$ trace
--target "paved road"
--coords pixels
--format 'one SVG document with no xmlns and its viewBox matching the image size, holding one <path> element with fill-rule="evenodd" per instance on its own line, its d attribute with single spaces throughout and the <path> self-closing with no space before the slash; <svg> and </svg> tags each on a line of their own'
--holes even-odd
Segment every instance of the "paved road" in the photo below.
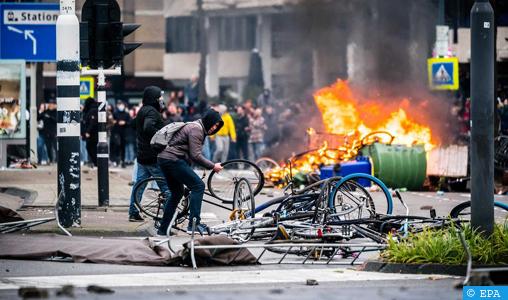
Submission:
<svg viewBox="0 0 508 300">
<path fill-rule="evenodd" d="M 201 269 L 194 271 L 187 268 L 127 266 L 92 264 L 76 264 L 61 262 L 34 262 L 1 260 L 0 265 L 0 298 L 8 299 L 15 295 L 19 285 L 33 285 L 42 288 L 49 288 L 50 294 L 54 296 L 59 287 L 70 284 L 76 287 L 76 297 L 84 299 L 95 299 L 96 295 L 87 293 L 85 289 L 88 285 L 95 284 L 108 287 L 116 292 L 112 295 L 104 295 L 104 299 L 160 299 L 170 297 L 180 299 L 235 299 L 239 297 L 243 299 L 407 299 L 460 299 L 460 290 L 453 289 L 459 279 L 445 276 L 425 275 L 410 275 L 358 272 L 347 266 L 305 266 L 299 265 L 231 267 Z M 308 278 L 318 281 L 319 286 L 306 286 Z"/>
</svg>

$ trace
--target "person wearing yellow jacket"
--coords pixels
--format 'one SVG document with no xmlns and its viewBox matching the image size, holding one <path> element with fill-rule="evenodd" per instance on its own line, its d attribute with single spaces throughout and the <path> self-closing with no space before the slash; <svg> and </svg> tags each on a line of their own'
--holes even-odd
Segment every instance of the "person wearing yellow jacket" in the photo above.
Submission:
<svg viewBox="0 0 508 300">
<path fill-rule="evenodd" d="M 212 137 L 215 141 L 216 148 L 213 157 L 213 162 L 224 162 L 227 160 L 229 151 L 230 143 L 232 142 L 236 143 L 236 132 L 235 125 L 233 119 L 228 111 L 226 105 L 221 104 L 216 107 L 216 109 L 221 115 L 222 119 L 224 122 L 224 126 Z"/>
</svg>

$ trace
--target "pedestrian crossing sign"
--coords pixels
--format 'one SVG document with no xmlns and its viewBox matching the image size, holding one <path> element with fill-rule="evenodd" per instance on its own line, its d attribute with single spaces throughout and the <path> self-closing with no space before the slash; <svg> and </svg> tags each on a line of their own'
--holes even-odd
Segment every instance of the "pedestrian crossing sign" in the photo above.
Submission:
<svg viewBox="0 0 508 300">
<path fill-rule="evenodd" d="M 93 77 L 81 77 L 80 80 L 80 99 L 86 99 L 90 97 L 94 97 L 95 83 L 95 81 Z"/>
<path fill-rule="evenodd" d="M 429 84 L 431 89 L 436 90 L 459 90 L 459 68 L 458 58 L 454 57 L 448 58 L 432 58 L 428 59 L 428 70 Z"/>
</svg>

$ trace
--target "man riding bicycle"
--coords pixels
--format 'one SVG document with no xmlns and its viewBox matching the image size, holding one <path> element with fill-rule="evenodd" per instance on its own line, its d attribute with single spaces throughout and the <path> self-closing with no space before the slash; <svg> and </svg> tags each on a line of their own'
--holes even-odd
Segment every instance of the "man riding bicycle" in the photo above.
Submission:
<svg viewBox="0 0 508 300">
<path fill-rule="evenodd" d="M 170 222 L 184 193 L 184 185 L 191 191 L 189 207 L 190 213 L 188 231 L 192 231 L 192 221 L 195 217 L 197 226 L 196 230 L 201 234 L 207 231 L 207 226 L 200 221 L 201 206 L 205 189 L 205 184 L 190 166 L 192 162 L 197 164 L 204 168 L 218 172 L 222 170 L 221 163 L 214 163 L 203 156 L 202 151 L 204 140 L 207 135 L 212 135 L 219 131 L 224 124 L 219 113 L 211 108 L 204 115 L 201 119 L 186 124 L 176 132 L 169 142 L 167 147 L 158 155 L 158 163 L 165 177 L 171 193 L 171 196 L 165 206 L 163 217 L 158 232 L 159 235 L 165 235 Z"/>
</svg>

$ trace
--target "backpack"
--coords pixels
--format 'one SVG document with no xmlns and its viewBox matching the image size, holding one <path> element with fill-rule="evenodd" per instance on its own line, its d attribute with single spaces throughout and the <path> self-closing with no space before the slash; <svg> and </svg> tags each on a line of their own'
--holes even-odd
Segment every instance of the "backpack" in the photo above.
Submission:
<svg viewBox="0 0 508 300">
<path fill-rule="evenodd" d="M 184 122 L 175 122 L 165 126 L 156 132 L 150 141 L 150 145 L 153 150 L 158 153 L 162 152 L 166 148 L 176 132 L 183 128 L 187 124 Z"/>
</svg>

